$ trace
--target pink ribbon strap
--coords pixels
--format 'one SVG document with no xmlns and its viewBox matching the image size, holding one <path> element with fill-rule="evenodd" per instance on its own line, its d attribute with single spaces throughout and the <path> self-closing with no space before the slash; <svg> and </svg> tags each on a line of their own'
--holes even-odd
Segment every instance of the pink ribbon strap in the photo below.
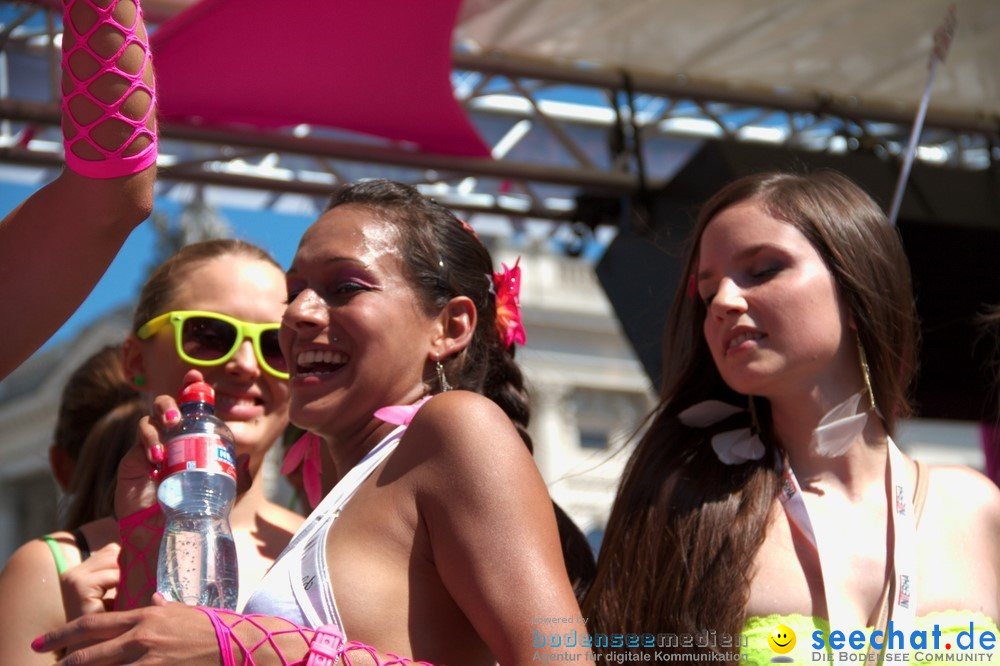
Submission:
<svg viewBox="0 0 1000 666">
<path fill-rule="evenodd" d="M 322 439 L 317 435 L 307 432 L 301 437 L 288 449 L 281 467 L 281 474 L 288 475 L 292 473 L 301 466 L 303 483 L 311 508 L 315 508 L 322 499 L 322 464 L 321 455 Z"/>
<path fill-rule="evenodd" d="M 395 425 L 401 425 L 408 426 L 419 410 L 432 396 L 426 396 L 411 405 L 397 405 L 384 407 L 375 411 L 373 415 L 377 418 L 387 423 Z"/>
</svg>

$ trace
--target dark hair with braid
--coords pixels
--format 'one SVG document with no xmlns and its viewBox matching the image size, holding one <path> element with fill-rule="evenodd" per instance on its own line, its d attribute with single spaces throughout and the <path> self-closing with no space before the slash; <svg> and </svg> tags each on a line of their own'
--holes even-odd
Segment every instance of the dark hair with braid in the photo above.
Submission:
<svg viewBox="0 0 1000 666">
<path fill-rule="evenodd" d="M 334 191 L 327 210 L 349 204 L 362 206 L 398 228 L 404 268 L 427 314 L 437 313 L 456 295 L 468 297 L 476 307 L 478 317 L 475 331 L 468 346 L 460 352 L 441 360 L 448 384 L 452 387 L 480 393 L 495 402 L 510 418 L 529 450 L 534 449 L 527 428 L 530 416 L 529 398 L 522 373 L 514 358 L 515 346 L 505 348 L 496 326 L 497 310 L 492 278 L 493 264 L 487 249 L 470 228 L 445 207 L 423 196 L 414 187 L 393 181 L 377 179 L 341 186 Z M 584 593 L 593 577 L 594 561 L 588 543 L 579 529 L 559 507 L 555 506 L 565 561 L 579 598 Z"/>
</svg>

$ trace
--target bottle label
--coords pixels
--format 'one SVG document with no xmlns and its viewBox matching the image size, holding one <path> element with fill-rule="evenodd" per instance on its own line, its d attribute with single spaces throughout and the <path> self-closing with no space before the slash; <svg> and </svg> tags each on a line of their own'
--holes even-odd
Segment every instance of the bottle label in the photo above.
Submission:
<svg viewBox="0 0 1000 666">
<path fill-rule="evenodd" d="M 164 465 L 164 476 L 168 476 L 181 471 L 190 470 L 199 470 L 227 474 L 235 481 L 237 476 L 232 453 L 224 441 L 216 435 L 188 435 L 173 440 L 165 445 L 166 453 L 166 459 Z"/>
</svg>

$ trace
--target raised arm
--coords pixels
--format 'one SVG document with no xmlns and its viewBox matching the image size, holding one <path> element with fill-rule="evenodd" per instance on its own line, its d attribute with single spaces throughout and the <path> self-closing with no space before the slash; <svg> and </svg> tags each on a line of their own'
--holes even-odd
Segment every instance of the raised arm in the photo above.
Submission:
<svg viewBox="0 0 1000 666">
<path fill-rule="evenodd" d="M 64 5 L 63 70 L 63 128 L 68 167 L 53 181 L 28 198 L 0 222 L 0 300 L 7 308 L 7 315 L 19 324 L 0 334 L 0 379 L 6 376 L 49 338 L 88 295 L 134 227 L 147 217 L 152 209 L 156 151 L 153 72 L 138 0 L 113 0 L 105 4 L 89 0 L 67 0 Z"/>
</svg>

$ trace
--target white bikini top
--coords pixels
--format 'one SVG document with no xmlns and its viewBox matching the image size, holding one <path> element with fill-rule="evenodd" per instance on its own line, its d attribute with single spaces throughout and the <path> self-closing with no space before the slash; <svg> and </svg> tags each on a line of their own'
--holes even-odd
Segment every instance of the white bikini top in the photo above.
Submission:
<svg viewBox="0 0 1000 666">
<path fill-rule="evenodd" d="M 328 532 L 343 508 L 362 484 L 381 463 L 394 451 L 406 429 L 406 425 L 400 425 L 389 434 L 350 470 L 344 476 L 312 512 L 264 577 L 258 589 L 251 595 L 242 612 L 281 617 L 301 626 L 316 628 L 326 625 L 335 625 L 344 633 L 342 622 L 335 601 L 326 560 L 325 545 Z"/>
</svg>

